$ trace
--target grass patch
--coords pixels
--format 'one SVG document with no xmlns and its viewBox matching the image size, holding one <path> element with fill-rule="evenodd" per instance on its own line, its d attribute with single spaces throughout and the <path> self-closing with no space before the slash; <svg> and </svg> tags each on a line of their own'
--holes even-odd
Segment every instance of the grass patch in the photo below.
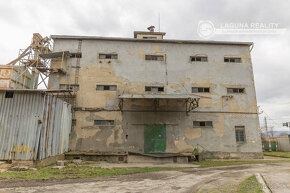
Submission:
<svg viewBox="0 0 290 193">
<path fill-rule="evenodd" d="M 261 189 L 260 185 L 257 180 L 255 175 L 254 175 L 250 177 L 245 180 L 239 184 L 237 189 L 237 193 L 263 193 L 262 189 Z"/>
<path fill-rule="evenodd" d="M 290 158 L 290 152 L 263 152 L 264 156 L 270 156 L 277 157 Z"/>
<path fill-rule="evenodd" d="M 255 175 L 252 176 L 246 179 L 238 184 L 234 184 L 230 183 L 217 185 L 217 187 L 208 189 L 199 190 L 198 193 L 263 193 L 261 187 L 256 178 Z"/>
<path fill-rule="evenodd" d="M 14 171 L 2 173 L 0 173 L 0 178 L 17 179 L 23 179 L 27 180 L 36 179 L 54 179 L 77 178 L 92 178 L 109 176 L 120 175 L 149 172 L 169 170 L 178 170 L 187 169 L 185 168 L 171 168 L 155 167 L 133 168 L 110 168 L 112 169 L 106 168 L 97 167 L 83 166 L 78 166 L 66 167 L 62 169 L 58 170 L 59 169 L 52 169 L 51 166 L 49 167 L 44 167 L 40 168 L 36 171 L 31 170 L 25 171 Z"/>
<path fill-rule="evenodd" d="M 290 160 L 256 160 L 240 161 L 224 160 L 222 161 L 206 161 L 196 162 L 197 165 L 200 165 L 200 167 L 209 167 L 226 166 L 237 165 L 252 164 L 269 163 L 289 162 L 290 162 Z"/>
</svg>

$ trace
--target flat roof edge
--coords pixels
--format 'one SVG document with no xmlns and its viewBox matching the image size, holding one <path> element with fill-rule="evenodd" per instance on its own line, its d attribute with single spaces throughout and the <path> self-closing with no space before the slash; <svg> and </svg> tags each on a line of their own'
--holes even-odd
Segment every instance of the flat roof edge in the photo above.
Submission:
<svg viewBox="0 0 290 193">
<path fill-rule="evenodd" d="M 33 92 L 48 93 L 66 92 L 72 92 L 72 90 L 55 89 L 49 89 L 51 90 L 47 89 L 18 89 L 6 88 L 2 88 L 1 87 L 0 92 Z"/>
<path fill-rule="evenodd" d="M 143 39 L 129 38 L 115 37 L 111 37 L 91 36 L 81 36 L 63 35 L 51 35 L 51 38 L 54 39 L 62 39 L 81 40 L 98 40 L 117 41 L 137 42 L 145 42 L 164 43 L 168 43 L 187 44 L 207 44 L 226 45 L 245 45 L 249 46 L 253 45 L 253 42 L 242 42 L 226 41 L 222 41 L 202 40 L 185 40 L 165 39 Z"/>
</svg>

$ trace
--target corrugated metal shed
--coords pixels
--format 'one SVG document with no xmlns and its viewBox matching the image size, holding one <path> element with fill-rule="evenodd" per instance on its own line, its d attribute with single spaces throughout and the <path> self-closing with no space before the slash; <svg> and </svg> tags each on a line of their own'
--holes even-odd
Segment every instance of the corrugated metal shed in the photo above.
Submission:
<svg viewBox="0 0 290 193">
<path fill-rule="evenodd" d="M 13 97 L 7 95 L 5 91 L 0 91 L 0 160 L 38 160 L 64 153 L 64 152 L 68 150 L 68 142 L 71 129 L 71 105 L 50 94 L 43 92 L 13 92 Z"/>
</svg>

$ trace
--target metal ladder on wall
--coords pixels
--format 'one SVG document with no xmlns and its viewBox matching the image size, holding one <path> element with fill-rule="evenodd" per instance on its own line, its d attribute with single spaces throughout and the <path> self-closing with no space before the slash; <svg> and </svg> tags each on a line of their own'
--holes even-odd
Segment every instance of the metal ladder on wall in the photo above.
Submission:
<svg viewBox="0 0 290 193">
<path fill-rule="evenodd" d="M 76 61 L 75 72 L 75 83 L 74 81 L 75 86 L 73 92 L 74 97 L 73 104 L 73 114 L 72 116 L 74 120 L 75 118 L 75 109 L 77 106 L 77 101 L 76 96 L 77 98 L 77 92 L 76 85 L 78 85 L 79 77 L 80 61 L 80 57 L 78 57 Z M 83 40 L 79 40 L 78 42 L 78 46 L 77 53 L 81 53 L 82 41 Z"/>
</svg>

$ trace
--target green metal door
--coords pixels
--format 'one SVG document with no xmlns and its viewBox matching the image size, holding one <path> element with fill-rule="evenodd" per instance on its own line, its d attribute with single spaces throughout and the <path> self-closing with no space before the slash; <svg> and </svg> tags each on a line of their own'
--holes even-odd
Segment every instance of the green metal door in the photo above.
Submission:
<svg viewBox="0 0 290 193">
<path fill-rule="evenodd" d="M 271 149 L 272 151 L 276 151 L 276 141 L 271 141 Z"/>
<path fill-rule="evenodd" d="M 166 150 L 166 132 L 165 125 L 144 125 L 144 149 L 145 153 L 152 153 L 165 152 Z"/>
</svg>

